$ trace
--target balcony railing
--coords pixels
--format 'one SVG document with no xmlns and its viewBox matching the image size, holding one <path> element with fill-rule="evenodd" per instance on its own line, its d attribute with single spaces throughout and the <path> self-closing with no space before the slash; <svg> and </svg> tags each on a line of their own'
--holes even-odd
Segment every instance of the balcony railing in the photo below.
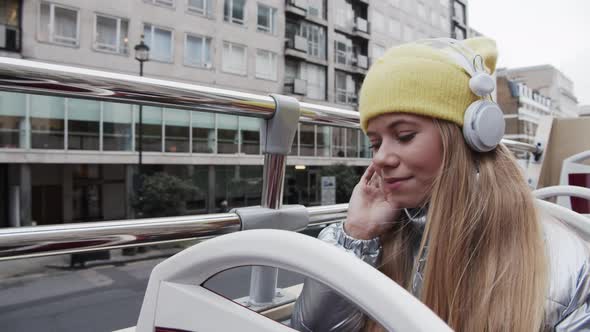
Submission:
<svg viewBox="0 0 590 332">
<path fill-rule="evenodd" d="M 61 66 L 9 58 L 0 58 L 0 90 L 25 93 L 42 94 L 187 109 L 256 117 L 270 120 L 277 110 L 277 96 L 272 97 L 177 82 L 65 66 Z M 239 216 L 235 213 L 205 215 L 58 225 L 0 229 L 0 260 L 94 251 L 195 239 L 206 239 L 223 234 L 240 231 L 243 225 Z M 359 128 L 359 113 L 328 106 L 299 102 L 299 122 L 351 128 Z M 284 176 L 284 158 L 279 154 L 268 153 L 264 155 L 265 160 L 262 196 L 262 205 L 270 209 L 279 209 L 282 196 Z M 308 216 L 306 227 L 311 227 L 344 219 L 348 204 L 306 208 Z M 541 153 L 537 146 L 503 139 L 504 144 L 516 151 Z"/>
</svg>

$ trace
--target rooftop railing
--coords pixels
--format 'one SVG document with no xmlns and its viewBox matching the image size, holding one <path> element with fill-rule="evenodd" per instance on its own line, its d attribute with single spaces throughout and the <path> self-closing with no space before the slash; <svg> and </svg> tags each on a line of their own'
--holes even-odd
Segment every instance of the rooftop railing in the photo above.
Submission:
<svg viewBox="0 0 590 332">
<path fill-rule="evenodd" d="M 7 91 L 99 100 L 115 102 L 169 107 L 255 117 L 271 120 L 278 108 L 275 97 L 267 96 L 178 82 L 24 60 L 0 57 L 0 90 Z M 188 240 L 202 240 L 228 233 L 240 231 L 242 227 L 239 216 L 235 213 L 216 214 L 72 224 L 0 229 L 0 261 L 5 260 L 94 251 Z M 354 128 L 359 128 L 359 113 L 328 106 L 299 102 L 299 122 Z M 285 155 L 267 153 L 264 158 L 262 208 L 281 209 L 284 177 Z M 306 208 L 309 217 L 308 228 L 341 220 L 345 217 L 348 204 Z M 542 152 L 538 146 L 504 139 L 502 143 L 514 151 L 530 152 L 537 155 Z"/>
</svg>

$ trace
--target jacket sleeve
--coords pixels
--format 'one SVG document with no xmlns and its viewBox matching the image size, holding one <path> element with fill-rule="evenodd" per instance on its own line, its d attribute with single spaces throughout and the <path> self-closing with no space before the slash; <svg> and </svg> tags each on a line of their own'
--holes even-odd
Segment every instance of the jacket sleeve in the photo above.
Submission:
<svg viewBox="0 0 590 332">
<path fill-rule="evenodd" d="M 569 305 L 564 311 L 563 316 L 555 326 L 554 331 L 559 332 L 590 331 L 590 274 L 589 267 L 590 261 L 586 260 L 586 261 L 578 273 L 576 287 Z"/>
<path fill-rule="evenodd" d="M 301 332 L 333 332 L 344 331 L 351 332 L 360 331 L 365 321 L 365 315 L 354 305 L 327 286 L 310 278 L 305 278 L 303 289 L 295 304 L 291 319 L 291 327 Z M 325 228 L 318 237 L 321 240 L 343 249 L 373 266 L 378 264 L 382 251 L 378 237 L 367 241 L 352 238 L 344 232 L 342 223 L 331 225 Z"/>
</svg>

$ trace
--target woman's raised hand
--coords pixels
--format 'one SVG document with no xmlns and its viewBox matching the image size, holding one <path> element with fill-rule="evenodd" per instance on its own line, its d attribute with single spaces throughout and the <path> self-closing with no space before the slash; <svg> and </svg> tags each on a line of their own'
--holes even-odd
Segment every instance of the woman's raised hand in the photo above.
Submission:
<svg viewBox="0 0 590 332">
<path fill-rule="evenodd" d="M 381 187 L 381 179 L 379 175 L 376 171 L 375 166 L 371 163 L 354 189 L 350 199 L 346 221 L 344 227 L 347 234 L 353 238 L 367 240 L 381 235 L 392 227 L 394 221 L 398 218 L 400 211 L 399 207 L 392 202 L 387 201 L 386 196 Z"/>
</svg>

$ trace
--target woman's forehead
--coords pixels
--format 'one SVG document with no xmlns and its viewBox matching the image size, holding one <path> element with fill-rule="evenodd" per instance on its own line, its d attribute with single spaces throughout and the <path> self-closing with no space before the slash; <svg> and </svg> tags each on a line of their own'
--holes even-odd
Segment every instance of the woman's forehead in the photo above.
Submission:
<svg viewBox="0 0 590 332">
<path fill-rule="evenodd" d="M 385 129 L 389 129 L 393 126 L 404 124 L 420 126 L 425 124 L 432 123 L 432 118 L 406 113 L 397 113 L 389 113 L 380 115 L 369 120 L 367 128 L 367 133 L 368 135 L 372 133 L 380 131 Z"/>
</svg>

